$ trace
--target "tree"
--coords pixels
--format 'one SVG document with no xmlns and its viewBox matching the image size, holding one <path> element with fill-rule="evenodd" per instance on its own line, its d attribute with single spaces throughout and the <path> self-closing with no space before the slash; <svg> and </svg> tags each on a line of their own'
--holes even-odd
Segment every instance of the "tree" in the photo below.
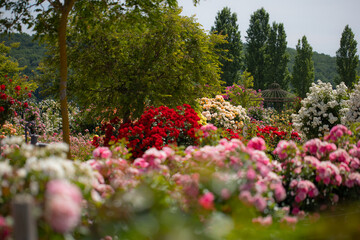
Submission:
<svg viewBox="0 0 360 240">
<path fill-rule="evenodd" d="M 246 63 L 247 71 L 251 73 L 254 78 L 254 89 L 264 89 L 265 84 L 264 80 L 265 70 L 264 72 L 265 60 L 265 55 L 266 45 L 270 28 L 269 21 L 269 14 L 262 8 L 253 13 L 250 19 L 250 24 L 248 29 L 246 38 L 247 42 Z"/>
<path fill-rule="evenodd" d="M 231 13 L 230 8 L 226 7 L 217 13 L 214 25 L 211 29 L 211 32 L 217 34 L 225 35 L 227 43 L 219 44 L 217 45 L 217 49 L 222 50 L 224 55 L 220 61 L 222 65 L 221 70 L 222 70 L 221 77 L 222 80 L 225 81 L 227 86 L 231 86 L 236 80 L 237 72 L 243 67 L 242 60 L 243 62 L 242 51 L 243 48 L 240 33 L 238 29 L 237 18 L 237 13 Z"/>
<path fill-rule="evenodd" d="M 17 74 L 21 71 L 25 69 L 25 67 L 19 67 L 19 63 L 18 62 L 11 59 L 9 55 L 8 55 L 12 48 L 14 47 L 18 47 L 18 44 L 13 44 L 9 47 L 5 46 L 5 44 L 4 43 L 0 43 L 0 81 L 2 81 L 2 79 L 5 75 L 14 76 L 12 75 Z"/>
<path fill-rule="evenodd" d="M 354 35 L 349 25 L 346 25 L 341 38 L 340 43 L 340 47 L 336 54 L 336 60 L 337 70 L 339 77 L 337 83 L 343 82 L 347 85 L 350 89 L 356 81 L 357 72 L 356 69 L 358 65 L 359 61 L 359 57 L 360 56 L 356 55 L 357 51 L 357 43 L 354 37 Z"/>
<path fill-rule="evenodd" d="M 296 94 L 302 98 L 306 97 L 306 94 L 314 80 L 314 64 L 312 58 L 313 53 L 312 48 L 309 44 L 305 35 L 301 40 L 299 39 L 296 47 L 297 53 L 295 57 L 295 61 L 293 69 L 293 75 L 291 80 L 292 86 L 295 90 Z"/>
<path fill-rule="evenodd" d="M 274 22 L 270 31 L 268 41 L 266 45 L 265 71 L 264 78 L 265 86 L 266 88 L 271 84 L 275 82 L 279 84 L 282 89 L 288 89 L 289 79 L 289 73 L 287 67 L 289 60 L 289 55 L 287 52 L 287 47 L 286 34 L 282 23 L 278 24 Z"/>
<path fill-rule="evenodd" d="M 116 116 L 121 117 L 124 121 L 137 118 L 143 113 L 144 107 L 149 105 L 157 107 L 163 105 L 175 107 L 181 103 L 196 104 L 198 98 L 216 89 L 220 90 L 220 64 L 215 49 L 216 44 L 224 42 L 223 36 L 206 34 L 192 18 L 180 16 L 180 9 L 165 7 L 148 12 L 149 16 L 132 10 L 114 15 L 111 11 L 98 12 L 94 17 L 88 19 L 89 23 L 85 34 L 79 30 L 77 17 L 72 18 L 69 27 L 69 68 L 71 73 L 69 77 L 69 92 L 82 107 L 87 108 L 91 105 L 95 114 L 110 115 L 116 108 Z M 112 111 L 103 111 L 107 109 Z"/>
<path fill-rule="evenodd" d="M 11 10 L 11 17 L 0 18 L 0 31 L 22 30 L 22 24 L 25 24 L 29 27 L 33 27 L 39 37 L 44 36 L 57 40 L 59 57 L 59 71 L 60 75 L 59 88 L 59 92 L 61 108 L 63 132 L 63 141 L 70 145 L 70 135 L 68 111 L 67 96 L 67 76 L 68 72 L 67 57 L 67 45 L 66 38 L 68 18 L 70 11 L 80 14 L 85 23 L 88 16 L 92 15 L 92 7 L 96 5 L 105 8 L 115 7 L 120 10 L 125 7 L 134 8 L 140 11 L 144 9 L 155 8 L 166 3 L 172 6 L 177 5 L 177 0 L 171 0 L 162 1 L 158 0 L 143 0 L 125 1 L 105 0 L 101 1 L 95 0 L 62 0 L 64 1 L 56 0 L 9 0 L 0 2 L 0 9 Z M 195 5 L 199 0 L 193 0 Z M 70 158 L 71 154 L 69 150 L 68 157 Z"/>
</svg>

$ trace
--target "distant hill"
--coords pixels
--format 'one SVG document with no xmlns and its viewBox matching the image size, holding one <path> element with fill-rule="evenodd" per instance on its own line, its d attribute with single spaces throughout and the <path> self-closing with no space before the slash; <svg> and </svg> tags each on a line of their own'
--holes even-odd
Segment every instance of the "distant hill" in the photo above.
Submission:
<svg viewBox="0 0 360 240">
<path fill-rule="evenodd" d="M 20 44 L 19 48 L 13 48 L 9 54 L 10 56 L 18 61 L 20 66 L 28 66 L 23 72 L 25 75 L 32 76 L 34 71 L 35 71 L 43 57 L 45 56 L 46 49 L 45 49 L 44 45 L 39 45 L 39 41 L 34 41 L 33 36 L 24 33 L 24 34 L 0 35 L 0 42 L 5 42 L 5 45 L 10 46 L 10 44 L 19 42 Z"/>
<path fill-rule="evenodd" d="M 28 67 L 24 70 L 24 74 L 31 76 L 33 71 L 37 68 L 40 61 L 45 55 L 46 50 L 43 45 L 39 45 L 39 41 L 33 41 L 33 36 L 26 34 L 13 34 L 9 39 L 9 35 L 0 35 L 0 42 L 4 41 L 6 45 L 16 42 L 20 42 L 20 47 L 11 51 L 10 55 L 19 62 L 20 66 L 26 66 Z M 324 82 L 330 82 L 333 84 L 334 80 L 337 75 L 336 66 L 336 57 L 332 57 L 328 55 L 315 52 L 313 54 L 313 58 L 315 70 L 315 80 L 321 79 Z M 287 48 L 288 52 L 290 56 L 290 60 L 288 66 L 290 72 L 292 72 L 293 67 L 296 53 L 296 50 L 292 48 Z M 360 64 L 358 67 L 358 74 L 360 74 Z M 246 49 L 246 46 L 243 47 Z"/>
</svg>

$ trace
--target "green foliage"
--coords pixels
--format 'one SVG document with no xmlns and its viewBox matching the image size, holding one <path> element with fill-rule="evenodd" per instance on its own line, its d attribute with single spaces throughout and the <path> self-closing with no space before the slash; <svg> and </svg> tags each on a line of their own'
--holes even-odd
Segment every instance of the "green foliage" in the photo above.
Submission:
<svg viewBox="0 0 360 240">
<path fill-rule="evenodd" d="M 314 64 L 312 58 L 312 48 L 309 44 L 305 35 L 302 39 L 303 40 L 299 40 L 296 47 L 297 51 L 297 54 L 295 58 L 295 62 L 293 70 L 292 81 L 292 86 L 297 94 L 302 98 L 306 97 L 306 93 L 307 93 L 311 85 L 314 81 Z"/>
<path fill-rule="evenodd" d="M 6 46 L 10 46 L 15 43 L 20 43 L 17 48 L 12 48 L 9 53 L 10 56 L 18 61 L 20 66 L 26 66 L 26 68 L 20 71 L 24 74 L 30 77 L 33 77 L 36 70 L 39 65 L 40 61 L 45 57 L 45 50 L 46 52 L 45 46 L 40 44 L 37 40 L 34 40 L 34 37 L 29 35 L 25 33 L 21 34 L 18 33 L 10 35 L 0 35 L 0 41 L 4 42 Z"/>
<path fill-rule="evenodd" d="M 14 74 L 18 74 L 20 71 L 24 70 L 24 66 L 23 68 L 19 67 L 19 63 L 15 60 L 13 60 L 9 55 L 10 50 L 15 47 L 18 46 L 14 44 L 10 47 L 5 46 L 4 42 L 3 42 L 1 43 L 0 44 L 0 76 L 2 77 L 6 75 L 13 76 Z"/>
<path fill-rule="evenodd" d="M 356 69 L 358 66 L 359 61 L 359 57 L 360 56 L 356 55 L 357 51 L 357 43 L 355 39 L 354 40 L 354 35 L 350 27 L 347 24 L 342 34 L 340 43 L 340 47 L 336 54 L 337 73 L 341 76 L 337 79 L 337 83 L 344 82 L 348 88 L 352 87 L 356 80 L 357 74 Z"/>
<path fill-rule="evenodd" d="M 289 55 L 286 50 L 287 48 L 286 34 L 282 23 L 278 24 L 274 22 L 270 31 L 269 36 L 266 47 L 266 60 L 264 80 L 265 82 L 265 88 L 268 88 L 270 84 L 275 82 L 279 84 L 281 88 L 287 90 L 289 82 L 289 72 L 287 68 L 288 63 L 289 59 Z"/>
<path fill-rule="evenodd" d="M 226 99 L 230 101 L 231 103 L 232 104 L 236 106 L 240 105 L 245 108 L 254 107 L 258 107 L 263 104 L 262 103 L 261 93 L 251 88 L 254 86 L 254 79 L 249 72 L 245 71 L 244 71 L 239 80 L 238 83 L 226 88 Z M 254 101 L 255 98 L 258 101 Z"/>
<path fill-rule="evenodd" d="M 226 7 L 218 12 L 215 20 L 214 25 L 211 29 L 211 32 L 216 34 L 225 35 L 225 40 L 228 41 L 216 46 L 217 50 L 223 51 L 222 56 L 220 60 L 222 73 L 221 74 L 221 79 L 225 82 L 227 86 L 231 86 L 236 81 L 236 77 L 238 72 L 242 68 L 243 64 L 242 49 L 243 49 L 240 35 L 240 31 L 238 30 L 237 17 L 237 13 L 231 13 L 230 8 Z"/>
<path fill-rule="evenodd" d="M 100 12 L 93 19 L 89 18 L 89 23 L 93 23 L 86 28 L 86 35 L 77 26 L 78 20 L 75 16 L 69 28 L 69 41 L 71 42 L 69 50 L 69 60 L 71 71 L 69 89 L 72 95 L 80 105 L 86 107 L 94 104 L 94 112 L 104 113 L 104 110 L 117 109 L 116 115 L 126 119 L 131 116 L 135 118 L 142 113 L 146 105 L 158 106 L 165 105 L 172 107 L 181 103 L 196 104 L 196 99 L 202 96 L 207 96 L 210 92 L 220 87 L 218 56 L 215 51 L 215 45 L 223 42 L 223 37 L 216 35 L 207 35 L 192 18 L 179 16 L 180 10 L 165 7 L 148 13 L 151 18 L 134 11 L 129 11 L 113 17 L 114 11 Z"/>
<path fill-rule="evenodd" d="M 264 67 L 265 65 L 265 60 L 266 44 L 268 36 L 270 30 L 269 19 L 269 15 L 263 7 L 255 12 L 251 16 L 249 28 L 248 27 L 246 41 L 247 39 L 247 52 L 245 56 L 246 62 L 247 71 L 251 73 L 254 77 L 254 89 L 264 89 L 265 85 L 264 79 L 265 71 Z"/>
</svg>

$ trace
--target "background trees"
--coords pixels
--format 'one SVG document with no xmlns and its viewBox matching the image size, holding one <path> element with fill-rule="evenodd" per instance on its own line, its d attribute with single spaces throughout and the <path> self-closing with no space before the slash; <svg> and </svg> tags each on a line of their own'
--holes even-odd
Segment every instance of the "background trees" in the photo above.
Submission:
<svg viewBox="0 0 360 240">
<path fill-rule="evenodd" d="M 216 48 L 222 51 L 222 57 L 220 61 L 222 65 L 221 68 L 222 72 L 221 75 L 221 79 L 226 82 L 226 86 L 231 86 L 236 80 L 237 72 L 240 71 L 243 66 L 243 62 L 242 51 L 243 48 L 240 35 L 240 31 L 238 30 L 237 17 L 237 13 L 231 13 L 230 8 L 226 7 L 217 13 L 214 25 L 211 29 L 211 32 L 217 34 L 226 35 L 225 39 L 227 42 L 217 45 Z"/>
<path fill-rule="evenodd" d="M 287 89 L 289 82 L 289 72 L 287 67 L 289 60 L 289 55 L 287 52 L 287 47 L 286 34 L 282 23 L 278 24 L 274 22 L 271 28 L 266 46 L 265 55 L 265 67 L 264 82 L 265 88 L 274 82 L 278 83 L 283 89 Z"/>
<path fill-rule="evenodd" d="M 297 53 L 295 57 L 295 61 L 292 78 L 291 80 L 292 86 L 297 94 L 302 98 L 304 98 L 309 89 L 309 88 L 314 80 L 314 64 L 312 58 L 312 48 L 309 44 L 305 35 L 300 41 L 300 38 L 296 47 Z"/>
<path fill-rule="evenodd" d="M 263 7 L 255 12 L 251 15 L 250 22 L 246 37 L 247 43 L 247 51 L 245 56 L 246 62 L 247 71 L 251 73 L 254 78 L 254 89 L 264 89 L 265 85 L 264 77 L 265 73 L 264 67 L 265 65 L 265 58 L 266 44 L 268 36 L 270 30 L 269 21 L 269 15 Z"/>
<path fill-rule="evenodd" d="M 339 50 L 336 53 L 336 59 L 337 71 L 339 75 L 339 78 L 337 78 L 337 83 L 343 82 L 350 88 L 354 84 L 356 80 L 357 74 L 356 68 L 358 67 L 359 57 L 356 53 L 357 51 L 357 43 L 355 39 L 354 40 L 354 35 L 350 27 L 346 25 L 341 37 L 340 46 Z"/>
</svg>

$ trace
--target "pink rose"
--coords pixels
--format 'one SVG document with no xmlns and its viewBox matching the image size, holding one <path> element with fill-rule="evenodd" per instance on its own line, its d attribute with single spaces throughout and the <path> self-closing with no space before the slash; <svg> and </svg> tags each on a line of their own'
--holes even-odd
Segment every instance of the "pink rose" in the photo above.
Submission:
<svg viewBox="0 0 360 240">
<path fill-rule="evenodd" d="M 80 191 L 78 187 L 72 184 L 65 180 L 53 180 L 47 183 L 46 189 L 45 218 L 50 225 L 56 232 L 63 233 L 69 232 L 73 230 L 78 224 L 80 220 L 81 214 L 81 210 L 82 196 Z"/>
<path fill-rule="evenodd" d="M 199 203 L 204 209 L 211 210 L 214 208 L 214 195 L 210 192 L 205 193 L 203 196 L 200 197 L 198 201 Z"/>
<path fill-rule="evenodd" d="M 263 151 L 266 150 L 266 147 L 264 139 L 259 137 L 255 137 L 253 138 L 248 142 L 247 147 L 252 149 L 257 150 Z"/>
</svg>

